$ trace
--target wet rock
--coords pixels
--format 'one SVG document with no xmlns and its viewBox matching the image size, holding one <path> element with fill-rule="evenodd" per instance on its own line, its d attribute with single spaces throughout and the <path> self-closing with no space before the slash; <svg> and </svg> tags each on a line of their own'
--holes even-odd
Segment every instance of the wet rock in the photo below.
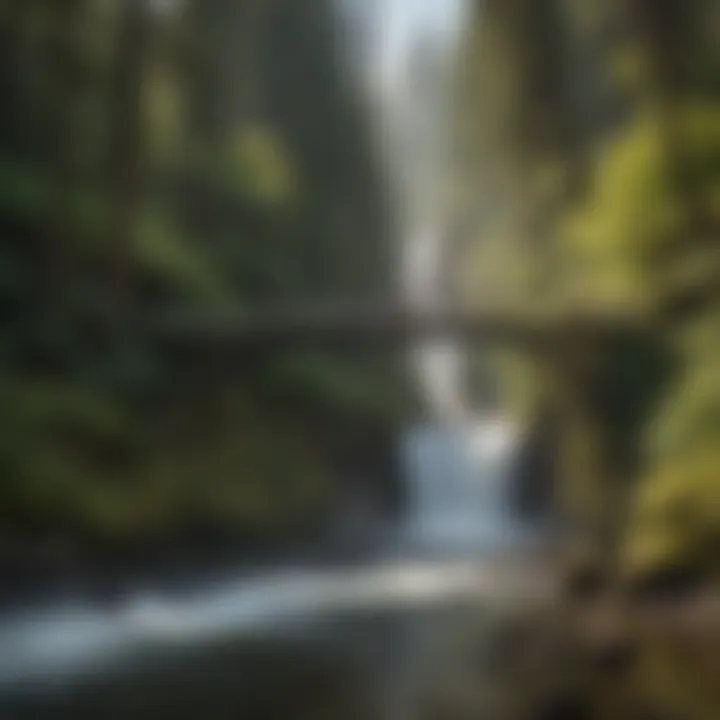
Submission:
<svg viewBox="0 0 720 720">
<path fill-rule="evenodd" d="M 669 710 L 650 706 L 640 708 L 631 716 L 631 720 L 682 720 L 676 714 Z"/>
<path fill-rule="evenodd" d="M 629 594 L 637 601 L 648 603 L 676 603 L 684 600 L 698 592 L 706 582 L 706 576 L 701 569 L 689 563 L 677 563 L 650 570 L 630 579 L 628 583 Z"/>
<path fill-rule="evenodd" d="M 574 565 L 566 571 L 563 583 L 563 593 L 566 598 L 575 602 L 584 603 L 600 597 L 610 586 L 609 574 L 599 563 L 588 560 Z"/>
<path fill-rule="evenodd" d="M 568 691 L 544 701 L 535 713 L 531 715 L 531 720 L 594 720 L 598 717 L 591 701 L 582 692 Z"/>
<path fill-rule="evenodd" d="M 527 656 L 529 650 L 534 640 L 535 629 L 527 622 L 516 620 L 501 625 L 491 631 L 482 649 L 481 663 L 488 666 L 492 669 L 503 670 L 518 666 Z"/>
<path fill-rule="evenodd" d="M 606 678 L 616 679 L 627 675 L 635 666 L 639 654 L 637 646 L 631 640 L 620 640 L 603 644 L 593 649 L 588 655 L 588 663 L 591 670 Z"/>
<path fill-rule="evenodd" d="M 558 420 L 552 408 L 544 407 L 538 411 L 522 444 L 510 473 L 509 481 L 511 503 L 516 512 L 525 520 L 534 520 L 552 517 L 555 508 L 558 479 L 557 459 L 558 455 Z"/>
</svg>

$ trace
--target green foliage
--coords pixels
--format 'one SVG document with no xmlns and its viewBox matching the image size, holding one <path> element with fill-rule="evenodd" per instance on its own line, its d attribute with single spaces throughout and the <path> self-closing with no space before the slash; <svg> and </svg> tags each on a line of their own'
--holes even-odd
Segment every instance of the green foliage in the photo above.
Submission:
<svg viewBox="0 0 720 720">
<path fill-rule="evenodd" d="M 683 219 L 682 210 L 673 192 L 664 163 L 662 134 L 655 118 L 641 116 L 615 140 L 601 156 L 586 206 L 569 221 L 565 230 L 566 244 L 579 260 L 575 266 L 578 286 L 586 288 L 590 296 L 601 294 L 632 299 L 633 294 L 646 287 L 643 282 L 643 257 L 656 245 L 679 231 Z"/>
<path fill-rule="evenodd" d="M 169 535 L 189 527 L 217 525 L 274 530 L 316 516 L 333 493 L 333 465 L 345 439 L 326 429 L 355 420 L 385 428 L 399 404 L 393 363 L 284 354 L 261 372 L 248 371 L 236 387 L 194 388 L 179 359 L 161 354 L 128 321 L 165 310 L 256 305 L 383 290 L 390 274 L 384 250 L 384 206 L 362 106 L 338 74 L 332 12 L 325 0 L 302 3 L 256 0 L 179 3 L 163 14 L 132 14 L 142 5 L 89 0 L 57 14 L 47 2 L 0 5 L 0 300 L 3 318 L 0 370 L 0 522 L 26 531 L 123 539 Z M 317 418 L 325 433 L 304 424 L 306 412 Z M 303 398 L 290 409 L 286 398 Z"/>
<path fill-rule="evenodd" d="M 720 436 L 720 373 L 717 362 L 717 354 L 720 349 L 718 338 L 718 319 L 715 313 L 709 313 L 694 322 L 684 333 L 679 344 L 684 357 L 684 369 L 674 384 L 670 387 L 654 423 L 649 429 L 647 440 L 650 456 L 655 463 L 669 461 L 681 456 L 686 456 L 704 447 Z"/>
<path fill-rule="evenodd" d="M 635 314 L 661 304 L 679 288 L 711 292 L 719 269 L 720 165 L 720 123 L 717 12 L 704 2 L 640 3 L 489 1 L 467 35 L 458 104 L 457 183 L 472 182 L 463 210 L 470 216 L 468 251 L 458 254 L 463 296 L 478 304 L 499 301 L 518 307 L 549 307 L 572 314 L 577 305 Z M 553 344 L 544 360 L 560 387 L 546 388 L 537 372 L 528 392 L 522 392 L 528 372 L 513 359 L 496 358 L 504 403 L 531 405 L 551 389 L 564 391 L 575 411 L 566 410 L 564 436 L 575 438 L 577 445 L 599 448 L 573 477 L 563 478 L 568 499 L 591 478 L 598 486 L 589 494 L 612 508 L 617 481 L 638 480 L 640 492 L 626 532 L 631 556 L 695 555 L 701 545 L 717 548 L 709 539 L 720 527 L 712 446 L 720 441 L 717 309 L 709 305 L 703 318 L 679 329 L 649 315 L 647 326 L 626 330 L 622 326 Z M 680 522 L 671 508 L 692 506 Z"/>
<path fill-rule="evenodd" d="M 135 260 L 140 270 L 156 276 L 179 291 L 185 291 L 198 298 L 206 298 L 216 300 L 227 299 L 230 293 L 226 282 L 218 268 L 212 264 L 212 259 L 201 253 L 195 245 L 183 237 L 166 213 L 150 211 L 139 217 L 136 242 L 134 246 Z"/>
<path fill-rule="evenodd" d="M 226 171 L 230 183 L 237 191 L 240 197 L 246 197 L 266 207 L 273 207 L 287 202 L 294 195 L 296 182 L 285 151 L 275 136 L 263 127 L 243 128 L 228 154 Z"/>
<path fill-rule="evenodd" d="M 640 482 L 632 513 L 627 542 L 625 562 L 630 572 L 647 572 L 676 563 L 682 564 L 691 563 L 715 574 L 720 572 L 715 554 L 720 538 L 720 483 L 718 479 L 719 456 L 716 446 L 706 445 L 692 453 L 679 456 Z"/>
<path fill-rule="evenodd" d="M 679 195 L 665 149 L 665 141 L 661 119 L 651 114 L 643 114 L 622 128 L 621 132 L 602 150 L 587 199 L 582 208 L 567 220 L 562 230 L 563 249 L 570 255 L 577 287 L 582 287 L 589 296 L 613 296 L 631 300 L 640 293 L 654 290 L 652 282 L 666 281 L 665 277 L 652 276 L 657 267 L 651 260 L 662 254 L 664 248 L 688 232 L 688 209 L 684 197 Z M 683 151 L 703 200 L 707 199 L 714 205 L 720 195 L 719 132 L 720 108 L 712 103 L 684 109 L 679 115 L 679 125 L 685 139 Z M 680 272 L 677 266 L 670 269 L 671 273 Z"/>
<path fill-rule="evenodd" d="M 387 360 L 360 363 L 351 360 L 308 354 L 298 354 L 277 362 L 274 366 L 278 382 L 288 388 L 299 387 L 317 402 L 344 412 L 353 412 L 360 418 L 370 417 L 380 424 L 398 419 L 398 411 L 408 400 L 402 396 L 406 386 L 395 377 L 387 375 Z"/>
<path fill-rule="evenodd" d="M 677 341 L 684 355 L 684 369 L 665 395 L 662 405 L 646 430 L 648 468 L 639 486 L 628 535 L 627 561 L 630 567 L 642 572 L 671 563 L 692 563 L 714 574 L 720 572 L 717 551 L 720 533 L 720 455 L 717 450 L 720 437 L 720 377 L 717 360 L 720 349 L 717 312 L 711 312 L 694 321 Z"/>
<path fill-rule="evenodd" d="M 118 458 L 128 451 L 130 430 L 125 411 L 114 398 L 99 388 L 83 383 L 36 381 L 15 379 L 11 382 L 5 378 L 1 393 L 1 423 L 0 456 L 4 481 L 2 487 L 2 511 L 5 522 L 35 525 L 44 521 L 67 521 L 68 506 L 81 497 L 87 485 L 95 480 L 94 474 L 102 471 L 102 463 L 92 462 L 97 457 L 106 454 Z"/>
<path fill-rule="evenodd" d="M 4 212 L 27 219 L 41 216 L 46 212 L 50 202 L 50 194 L 51 190 L 46 173 L 39 172 L 37 167 L 19 160 L 3 156 L 0 160 L 0 206 Z"/>
</svg>

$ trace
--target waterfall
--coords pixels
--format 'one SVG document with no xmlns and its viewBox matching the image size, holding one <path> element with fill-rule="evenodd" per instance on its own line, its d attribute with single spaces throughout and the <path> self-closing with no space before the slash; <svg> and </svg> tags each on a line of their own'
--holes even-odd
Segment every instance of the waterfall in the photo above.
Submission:
<svg viewBox="0 0 720 720">
<path fill-rule="evenodd" d="M 461 34 L 469 8 L 469 0 L 344 0 L 345 10 L 354 14 L 353 34 L 364 39 L 358 56 L 375 112 L 376 126 L 395 199 L 396 223 L 401 240 L 398 244 L 398 282 L 404 302 L 417 311 L 436 309 L 448 300 L 448 287 L 451 283 L 445 258 L 446 218 L 444 196 L 450 169 L 448 164 L 453 77 Z M 411 360 L 427 403 L 435 417 L 452 422 L 469 415 L 463 384 L 465 357 L 456 343 L 436 341 L 412 348 Z"/>
<path fill-rule="evenodd" d="M 354 0 L 364 3 L 365 40 L 366 51 L 361 54 L 363 68 L 376 113 L 376 123 L 388 174 L 395 194 L 396 224 L 402 239 L 398 248 L 399 284 L 404 302 L 419 311 L 436 308 L 445 302 L 450 279 L 444 262 L 445 226 L 444 188 L 446 184 L 452 80 L 461 31 L 468 4 L 467 0 Z M 452 343 L 434 342 L 413 349 L 411 359 L 428 405 L 436 416 L 451 419 L 467 414 L 462 383 L 464 359 L 460 349 Z"/>
<path fill-rule="evenodd" d="M 359 61 L 372 102 L 384 160 L 394 193 L 400 239 L 398 251 L 399 284 L 405 303 L 419 312 L 435 309 L 451 301 L 452 268 L 448 267 L 447 226 L 445 189 L 449 184 L 449 156 L 453 79 L 463 28 L 472 9 L 469 0 L 344 0 L 345 10 L 353 14 L 355 38 L 362 37 Z M 465 387 L 466 357 L 461 342 L 437 340 L 420 343 L 410 350 L 410 362 L 433 420 L 406 431 L 400 445 L 408 480 L 409 508 L 407 525 L 410 537 L 434 546 L 448 542 L 455 547 L 500 535 L 507 524 L 505 481 L 515 439 L 510 425 L 493 416 L 470 408 Z"/>
</svg>

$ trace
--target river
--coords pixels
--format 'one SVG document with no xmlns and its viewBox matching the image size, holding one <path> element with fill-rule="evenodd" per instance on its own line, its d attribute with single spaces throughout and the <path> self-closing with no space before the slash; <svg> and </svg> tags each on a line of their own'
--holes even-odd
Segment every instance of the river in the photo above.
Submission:
<svg viewBox="0 0 720 720">
<path fill-rule="evenodd" d="M 104 718 L 187 717 L 222 718 L 317 717 L 317 706 L 329 704 L 322 717 L 341 718 L 365 706 L 364 718 L 424 718 L 437 703 L 461 701 L 467 711 L 485 707 L 493 698 L 483 686 L 483 651 L 492 635 L 487 628 L 500 626 L 512 609 L 549 596 L 551 590 L 537 566 L 508 554 L 476 560 L 386 560 L 356 568 L 330 569 L 289 568 L 258 578 L 225 583 L 177 596 L 139 592 L 113 608 L 97 608 L 79 602 L 35 611 L 4 620 L 0 629 L 0 717 L 73 717 Z"/>
<path fill-rule="evenodd" d="M 480 434 L 486 442 L 440 425 L 409 429 L 399 444 L 413 500 L 403 521 L 385 535 L 376 555 L 353 563 L 294 562 L 250 575 L 228 567 L 223 576 L 173 589 L 158 584 L 132 588 L 116 603 L 101 606 L 79 596 L 6 613 L 0 620 L 0 718 L 113 717 L 289 717 L 286 702 L 297 709 L 297 717 L 315 717 L 315 703 L 335 702 L 323 717 L 349 718 L 348 707 L 367 706 L 365 718 L 424 718 L 426 710 L 440 700 L 426 695 L 480 690 L 478 660 L 488 638 L 487 625 L 498 625 L 511 608 L 550 596 L 549 579 L 535 559 L 539 533 L 512 518 L 504 489 L 514 450 L 509 433 L 485 427 Z M 489 702 L 487 693 L 462 702 Z"/>
</svg>

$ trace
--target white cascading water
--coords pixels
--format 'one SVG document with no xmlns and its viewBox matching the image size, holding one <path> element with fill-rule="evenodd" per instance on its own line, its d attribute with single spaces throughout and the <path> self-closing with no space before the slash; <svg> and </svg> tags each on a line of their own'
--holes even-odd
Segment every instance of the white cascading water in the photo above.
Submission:
<svg viewBox="0 0 720 720">
<path fill-rule="evenodd" d="M 362 62 L 374 106 L 384 155 L 395 192 L 401 237 L 399 265 L 403 300 L 417 311 L 431 311 L 448 302 L 450 281 L 445 255 L 446 218 L 444 190 L 447 184 L 453 80 L 457 52 L 470 8 L 469 0 L 346 0 L 359 12 L 365 26 Z M 479 541 L 497 539 L 508 525 L 504 483 L 515 437 L 509 425 L 494 416 L 480 414 L 469 407 L 465 388 L 466 358 L 461 342 L 435 341 L 420 344 L 411 350 L 411 360 L 434 421 L 406 431 L 401 443 L 409 485 L 408 531 L 412 541 L 430 547 L 476 547 Z"/>
</svg>

